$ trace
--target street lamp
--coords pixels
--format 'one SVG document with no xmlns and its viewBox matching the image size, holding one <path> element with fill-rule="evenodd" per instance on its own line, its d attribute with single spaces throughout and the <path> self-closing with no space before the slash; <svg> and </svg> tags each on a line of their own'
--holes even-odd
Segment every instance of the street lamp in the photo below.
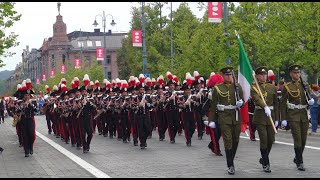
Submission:
<svg viewBox="0 0 320 180">
<path fill-rule="evenodd" d="M 102 19 L 102 25 L 104 29 L 103 33 L 104 39 L 104 62 L 105 60 L 104 69 L 104 76 L 105 80 L 107 77 L 107 73 L 106 75 L 107 69 L 107 58 L 106 41 L 106 34 L 105 30 L 106 26 L 106 18 L 107 16 L 111 16 L 112 18 L 112 20 L 110 24 L 112 26 L 116 25 L 116 24 L 112 15 L 110 14 L 105 15 L 105 11 L 103 11 L 103 15 L 100 14 L 96 15 L 93 25 L 96 27 L 98 24 L 96 20 L 97 16 L 100 16 Z"/>
</svg>

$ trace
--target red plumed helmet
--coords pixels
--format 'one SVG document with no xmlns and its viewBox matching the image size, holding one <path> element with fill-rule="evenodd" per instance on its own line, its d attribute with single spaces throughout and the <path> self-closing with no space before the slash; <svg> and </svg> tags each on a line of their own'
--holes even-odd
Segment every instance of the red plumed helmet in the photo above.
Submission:
<svg viewBox="0 0 320 180">
<path fill-rule="evenodd" d="M 100 87 L 100 83 L 97 79 L 95 82 L 96 87 Z"/>
<path fill-rule="evenodd" d="M 123 89 L 127 90 L 128 86 L 128 84 L 126 80 L 123 80 L 122 83 L 122 87 L 121 85 L 122 89 Z"/>
<path fill-rule="evenodd" d="M 90 80 L 90 88 L 93 89 L 95 85 L 92 80 L 91 82 Z"/>
<path fill-rule="evenodd" d="M 161 85 L 159 84 L 164 84 L 164 79 L 163 75 L 160 75 L 157 79 L 158 84 Z"/>
<path fill-rule="evenodd" d="M 140 84 L 141 83 L 143 83 L 146 78 L 145 78 L 144 74 L 140 74 L 139 77 Z"/>
<path fill-rule="evenodd" d="M 270 81 L 274 81 L 275 79 L 275 75 L 273 71 L 272 70 L 268 70 L 268 78 Z"/>
<path fill-rule="evenodd" d="M 26 79 L 26 89 L 31 89 L 32 85 L 31 80 L 30 79 Z"/>
<path fill-rule="evenodd" d="M 61 90 L 63 91 L 67 91 L 68 90 L 66 85 L 65 84 L 61 84 Z"/>
<path fill-rule="evenodd" d="M 193 82 L 193 79 L 190 73 L 188 71 L 186 74 L 186 84 L 190 86 Z"/>
<path fill-rule="evenodd" d="M 198 71 L 194 71 L 194 73 L 193 73 L 196 81 L 197 80 L 200 78 L 200 75 Z"/>
<path fill-rule="evenodd" d="M 65 78 L 61 78 L 61 83 L 62 83 L 66 85 L 66 83 L 67 83 Z"/>
<path fill-rule="evenodd" d="M 174 75 L 173 78 L 173 82 L 174 80 L 177 84 L 179 81 L 178 77 Z"/>
<path fill-rule="evenodd" d="M 151 85 L 152 87 L 152 82 L 150 78 L 147 78 L 146 83 L 146 85 L 150 87 Z"/>
<path fill-rule="evenodd" d="M 89 85 L 90 81 L 88 74 L 85 74 L 83 80 L 84 86 L 85 86 Z"/>
<path fill-rule="evenodd" d="M 45 85 L 45 88 L 47 92 L 50 92 L 50 87 L 47 85 Z"/>
<path fill-rule="evenodd" d="M 115 79 L 117 87 L 121 87 L 122 82 L 121 81 L 119 78 L 116 78 L 116 81 Z"/>
<path fill-rule="evenodd" d="M 173 78 L 173 77 L 172 73 L 168 71 L 166 74 L 169 80 L 172 80 Z"/>
<path fill-rule="evenodd" d="M 215 74 L 211 76 L 210 77 L 207 83 L 207 87 L 212 87 L 216 85 L 224 82 L 224 81 L 223 77 L 219 74 Z"/>
</svg>

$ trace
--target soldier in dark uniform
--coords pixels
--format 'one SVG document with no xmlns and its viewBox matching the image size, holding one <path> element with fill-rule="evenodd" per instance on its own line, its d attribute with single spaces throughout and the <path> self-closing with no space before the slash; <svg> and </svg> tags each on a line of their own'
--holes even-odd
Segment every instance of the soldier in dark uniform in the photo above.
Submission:
<svg viewBox="0 0 320 180">
<path fill-rule="evenodd" d="M 219 70 L 223 73 L 224 83 L 214 86 L 212 97 L 212 102 L 210 111 L 209 124 L 210 128 L 215 128 L 215 122 L 219 123 L 221 128 L 221 132 L 223 137 L 228 169 L 228 174 L 232 175 L 235 173 L 234 164 L 234 159 L 237 149 L 239 141 L 240 132 L 241 132 L 240 126 L 241 122 L 241 118 L 240 114 L 238 110 L 243 106 L 243 94 L 241 86 L 237 83 L 233 81 L 232 75 L 233 67 L 226 67 Z M 238 86 L 239 92 L 237 92 L 235 86 Z M 236 96 L 236 92 L 240 97 L 240 100 Z"/>
<path fill-rule="evenodd" d="M 178 130 L 178 135 L 180 136 L 182 135 L 183 127 L 182 112 L 183 111 L 179 108 L 177 109 L 178 119 L 178 128 L 177 132 Z M 175 90 L 177 91 L 181 91 L 181 84 L 178 80 L 178 82 L 176 82 Z"/>
<path fill-rule="evenodd" d="M 269 158 L 269 156 L 275 136 L 275 132 L 273 128 L 271 123 L 275 123 L 270 121 L 270 117 L 278 123 L 279 109 L 273 107 L 278 107 L 277 91 L 276 86 L 270 83 L 267 83 L 267 75 L 268 69 L 264 66 L 256 68 L 255 72 L 258 79 L 258 84 L 252 85 L 251 90 L 251 96 L 255 106 L 255 109 L 253 117 L 253 123 L 256 127 L 259 135 L 260 141 L 260 149 L 261 157 L 259 161 L 263 168 L 264 172 L 271 172 Z M 266 103 L 266 105 L 263 101 L 259 93 L 259 87 Z"/>
<path fill-rule="evenodd" d="M 134 146 L 138 146 L 138 117 L 136 108 L 138 108 L 139 99 L 138 98 L 138 93 L 140 87 L 138 85 L 134 85 L 130 88 L 132 88 L 131 107 L 130 112 L 130 117 L 131 131 L 133 139 L 133 144 Z"/>
<path fill-rule="evenodd" d="M 184 127 L 184 132 L 186 140 L 186 144 L 189 148 L 191 145 L 191 140 L 195 130 L 196 126 L 196 120 L 194 119 L 195 115 L 195 106 L 194 104 L 195 102 L 191 93 L 192 84 L 185 83 L 182 88 L 182 89 L 185 92 L 181 99 L 178 101 L 182 101 L 181 102 L 179 105 L 180 108 L 182 108 L 183 121 Z"/>
<path fill-rule="evenodd" d="M 120 91 L 121 95 L 121 98 L 123 103 L 120 105 L 121 109 L 120 117 L 121 119 L 121 130 L 123 143 L 127 143 L 129 138 L 130 138 L 130 132 L 129 115 L 129 98 L 127 90 L 128 90 L 128 85 L 127 81 L 124 81 L 122 84 Z"/>
<path fill-rule="evenodd" d="M 165 138 L 165 133 L 167 129 L 167 124 L 165 116 L 164 108 L 165 100 L 165 96 L 163 92 L 165 88 L 164 85 L 160 84 L 161 85 L 157 84 L 155 88 L 157 91 L 157 100 L 155 105 L 155 109 L 158 125 L 158 127 L 159 141 L 163 141 Z"/>
<path fill-rule="evenodd" d="M 79 116 L 78 118 L 78 114 L 82 105 L 82 98 L 83 100 L 81 93 L 81 88 L 82 87 L 78 86 L 73 89 L 75 93 L 75 97 L 73 106 L 72 115 L 72 121 L 73 121 L 72 125 L 74 129 L 75 137 L 75 142 L 78 150 L 80 150 L 81 146 L 82 146 L 81 135 L 80 118 Z"/>
<path fill-rule="evenodd" d="M 171 80 L 169 80 L 167 84 L 169 87 L 168 94 L 169 98 L 167 98 L 166 112 L 168 125 L 168 131 L 170 139 L 170 143 L 173 144 L 175 143 L 175 137 L 177 133 L 178 127 L 179 121 L 178 123 L 177 106 L 177 101 L 175 97 L 178 95 L 174 93 L 175 91 L 175 83 Z"/>
<path fill-rule="evenodd" d="M 92 120 L 93 116 L 93 111 L 95 108 L 93 104 L 90 101 L 87 96 L 87 90 L 85 86 L 82 86 L 81 89 L 82 94 L 83 98 L 82 105 L 83 105 L 81 114 L 80 115 L 80 121 L 81 133 L 83 148 L 83 153 L 87 153 L 90 149 L 90 145 L 93 135 L 93 124 Z"/>
<path fill-rule="evenodd" d="M 143 86 L 143 84 L 139 84 L 137 87 L 139 90 L 138 98 L 140 102 L 138 106 L 137 118 L 138 122 L 138 134 L 140 142 L 140 145 L 141 149 L 146 149 L 144 148 L 148 146 L 147 145 L 146 141 L 148 136 L 150 132 L 150 123 L 148 115 L 148 106 L 150 106 L 151 100 L 150 101 L 150 96 L 148 97 L 145 93 L 145 89 Z"/>
<path fill-rule="evenodd" d="M 193 84 L 195 88 L 194 92 L 193 92 L 196 96 L 197 94 L 197 102 L 195 108 L 196 119 L 197 125 L 198 139 L 201 140 L 203 136 L 204 130 L 204 124 L 202 118 L 204 115 L 204 113 L 202 107 L 203 103 L 205 102 L 204 97 L 204 92 L 202 92 L 204 88 L 204 81 L 203 77 L 199 77 L 201 78 L 193 82 Z"/>
<path fill-rule="evenodd" d="M 21 123 L 23 138 L 23 144 L 25 153 L 25 157 L 29 157 L 29 154 L 33 155 L 33 147 L 36 136 L 35 133 L 35 125 L 34 112 L 36 111 L 36 107 L 32 104 L 30 98 L 31 94 L 34 94 L 34 92 L 30 89 L 26 90 L 25 89 L 22 93 L 23 98 L 22 107 L 21 112 L 22 110 Z"/>
<path fill-rule="evenodd" d="M 47 92 L 46 96 L 48 96 L 48 98 L 46 98 L 44 103 L 43 106 L 43 111 L 45 115 L 47 123 L 48 133 L 49 134 L 53 133 L 52 132 L 52 117 L 50 113 L 50 109 L 52 108 L 51 106 L 53 105 L 49 104 L 50 93 L 50 89 L 48 85 L 45 86 Z"/>
<path fill-rule="evenodd" d="M 287 120 L 290 126 L 293 138 L 294 144 L 295 158 L 293 160 L 297 167 L 301 171 L 305 171 L 303 163 L 303 152 L 306 144 L 308 128 L 309 128 L 309 122 L 307 112 L 308 105 L 312 106 L 314 102 L 313 98 L 309 99 L 304 88 L 305 85 L 300 81 L 301 71 L 301 66 L 296 64 L 289 67 L 290 76 L 292 79 L 292 81 L 285 84 L 282 92 L 282 96 L 280 104 L 282 123 L 281 121 L 282 126 L 287 126 Z M 307 92 L 309 90 L 306 88 Z"/>
</svg>

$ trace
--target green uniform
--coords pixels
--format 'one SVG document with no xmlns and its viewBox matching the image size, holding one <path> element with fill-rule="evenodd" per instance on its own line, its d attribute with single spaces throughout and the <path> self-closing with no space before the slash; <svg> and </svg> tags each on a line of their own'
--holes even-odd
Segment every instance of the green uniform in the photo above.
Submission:
<svg viewBox="0 0 320 180">
<path fill-rule="evenodd" d="M 241 121 L 241 117 L 239 111 L 235 108 L 236 102 L 235 90 L 234 83 L 224 83 L 217 85 L 213 88 L 211 106 L 210 112 L 211 116 L 210 120 L 216 122 L 220 125 L 221 131 L 223 137 L 225 150 L 226 150 L 227 160 L 228 167 L 233 166 L 233 160 L 238 146 L 240 133 L 241 131 L 240 127 Z M 243 99 L 243 94 L 241 86 L 237 84 L 239 88 L 239 94 L 241 99 Z M 230 155 L 230 159 L 228 158 Z M 225 108 L 223 109 L 220 108 Z"/>
<path fill-rule="evenodd" d="M 300 81 L 292 81 L 284 85 L 282 92 L 282 96 L 280 104 L 281 114 L 282 120 L 287 120 L 290 127 L 294 142 L 295 156 L 296 159 L 294 160 L 297 165 L 303 163 L 302 156 L 303 151 L 306 143 L 307 135 L 309 124 L 307 113 L 307 99 L 304 90 Z"/>
<path fill-rule="evenodd" d="M 279 113 L 277 94 L 277 90 L 275 86 L 271 84 L 267 83 L 259 83 L 259 87 L 263 96 L 265 100 L 265 104 L 263 101 L 259 93 L 257 85 L 252 85 L 251 90 L 251 96 L 253 100 L 255 105 L 255 109 L 253 117 L 253 124 L 256 125 L 260 140 L 260 149 L 261 157 L 259 161 L 263 167 L 266 172 L 271 172 L 270 167 L 269 156 L 270 150 L 271 152 L 272 145 L 275 139 L 275 133 L 271 123 L 275 123 L 270 121 L 270 117 L 267 116 L 264 109 L 266 105 L 268 106 L 271 111 L 271 116 L 273 121 L 278 121 Z"/>
<path fill-rule="evenodd" d="M 251 89 L 251 95 L 254 102 L 256 108 L 255 109 L 253 119 L 253 124 L 256 125 L 258 132 L 260 140 L 260 148 L 263 149 L 268 149 L 268 152 L 270 152 L 274 139 L 275 132 L 274 131 L 271 122 L 269 118 L 265 113 L 265 105 L 259 94 L 258 90 L 257 85 L 253 85 Z M 267 105 L 271 110 L 272 117 L 273 121 L 278 121 L 279 113 L 277 95 L 277 91 L 275 86 L 269 83 L 259 83 L 260 90 L 264 97 L 265 101 Z"/>
</svg>

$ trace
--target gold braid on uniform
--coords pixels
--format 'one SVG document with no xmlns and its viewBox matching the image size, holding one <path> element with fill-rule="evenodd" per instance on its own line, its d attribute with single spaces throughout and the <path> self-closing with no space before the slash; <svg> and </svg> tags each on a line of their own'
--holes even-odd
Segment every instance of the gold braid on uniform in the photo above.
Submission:
<svg viewBox="0 0 320 180">
<path fill-rule="evenodd" d="M 264 92 L 266 93 L 263 93 L 261 92 L 265 100 L 267 96 L 267 91 Z M 252 87 L 257 93 L 258 95 L 259 93 L 258 89 L 254 86 Z"/>
<path fill-rule="evenodd" d="M 220 96 L 223 97 L 228 97 L 228 101 L 230 102 L 230 95 L 229 91 L 225 92 L 223 92 L 217 87 L 219 86 L 215 86 L 215 88 Z"/>
<path fill-rule="evenodd" d="M 291 91 L 288 87 L 288 85 L 292 82 L 287 83 L 284 87 L 286 88 L 288 93 L 294 98 L 300 97 L 300 90 L 299 87 L 297 91 Z M 292 94 L 294 93 L 297 93 L 297 95 Z M 296 82 L 295 85 L 297 85 Z"/>
</svg>

